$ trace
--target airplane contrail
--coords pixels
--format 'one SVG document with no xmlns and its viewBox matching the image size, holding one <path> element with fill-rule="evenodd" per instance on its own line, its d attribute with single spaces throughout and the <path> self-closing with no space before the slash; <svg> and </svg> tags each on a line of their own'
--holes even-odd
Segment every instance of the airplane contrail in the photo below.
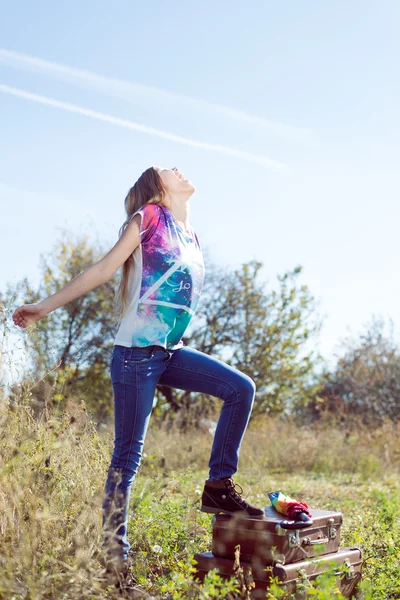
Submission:
<svg viewBox="0 0 400 600">
<path fill-rule="evenodd" d="M 204 142 L 190 138 L 181 136 L 168 132 L 140 124 L 130 120 L 123 119 L 110 115 L 91 110 L 74 104 L 67 103 L 48 97 L 32 93 L 27 91 L 1 84 L 0 85 L 0 92 L 56 108 L 75 113 L 128 129 L 134 130 L 151 135 L 183 144 L 194 147 L 218 152 L 222 154 L 228 155 L 251 162 L 260 164 L 266 167 L 277 169 L 284 168 L 284 164 L 262 155 L 258 155 L 221 145 Z"/>
<path fill-rule="evenodd" d="M 234 108 L 181 94 L 171 92 L 154 87 L 99 75 L 93 72 L 41 59 L 37 57 L 23 54 L 0 48 L 0 63 L 11 67 L 40 73 L 85 87 L 94 88 L 106 94 L 124 98 L 126 100 L 135 96 L 142 96 L 154 98 L 163 101 L 168 100 L 173 101 L 175 107 L 177 102 L 181 102 L 193 108 L 210 111 L 240 121 L 259 126 L 289 140 L 299 142 L 308 143 L 312 142 L 312 133 L 310 129 L 290 126 L 286 124 L 265 119 Z"/>
</svg>

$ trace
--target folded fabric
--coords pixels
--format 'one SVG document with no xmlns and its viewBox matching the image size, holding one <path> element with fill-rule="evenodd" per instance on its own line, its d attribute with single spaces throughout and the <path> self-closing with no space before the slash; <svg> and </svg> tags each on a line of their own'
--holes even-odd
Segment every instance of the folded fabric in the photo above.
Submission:
<svg viewBox="0 0 400 600">
<path fill-rule="evenodd" d="M 272 505 L 277 511 L 287 516 L 292 520 L 296 520 L 297 515 L 300 513 L 305 513 L 308 517 L 312 517 L 308 510 L 308 505 L 304 502 L 299 502 L 287 496 L 281 492 L 274 492 L 268 494 Z"/>
</svg>

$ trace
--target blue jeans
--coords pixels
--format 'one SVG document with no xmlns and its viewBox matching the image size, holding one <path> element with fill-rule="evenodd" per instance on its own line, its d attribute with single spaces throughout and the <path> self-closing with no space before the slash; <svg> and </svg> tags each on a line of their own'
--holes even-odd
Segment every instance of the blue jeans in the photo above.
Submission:
<svg viewBox="0 0 400 600">
<path fill-rule="evenodd" d="M 255 384 L 249 376 L 221 361 L 195 349 L 185 346 L 176 350 L 169 350 L 157 345 L 142 347 L 126 347 L 115 344 L 110 363 L 110 370 L 114 396 L 115 422 L 115 435 L 114 448 L 106 482 L 103 504 L 103 548 L 108 558 L 126 560 L 130 545 L 127 539 L 128 507 L 131 487 L 141 460 L 144 442 L 153 406 L 155 392 L 157 384 L 179 389 L 208 394 L 224 400 L 222 406 L 213 441 L 209 463 L 209 479 L 216 480 L 231 476 L 237 471 L 240 447 L 250 417 L 255 395 Z"/>
</svg>

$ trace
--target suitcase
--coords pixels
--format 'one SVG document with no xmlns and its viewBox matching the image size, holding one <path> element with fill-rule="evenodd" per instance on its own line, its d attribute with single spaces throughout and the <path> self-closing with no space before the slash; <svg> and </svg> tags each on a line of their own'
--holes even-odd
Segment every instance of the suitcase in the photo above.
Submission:
<svg viewBox="0 0 400 600">
<path fill-rule="evenodd" d="M 306 579 L 313 581 L 331 565 L 333 560 L 337 565 L 335 573 L 337 577 L 336 584 L 342 595 L 347 598 L 356 598 L 358 584 L 361 579 L 362 565 L 362 551 L 358 548 L 339 547 L 336 552 L 316 559 L 300 561 L 290 564 L 278 564 L 266 567 L 262 565 L 254 566 L 241 560 L 239 565 L 246 571 L 245 567 L 252 567 L 252 579 L 255 585 L 250 593 L 251 600 L 265 599 L 266 591 L 270 586 L 270 577 L 277 577 L 286 593 L 295 595 L 296 600 L 300 600 L 306 597 L 306 585 L 301 583 Z M 217 568 L 221 577 L 228 579 L 234 575 L 234 560 L 214 556 L 212 552 L 204 552 L 193 555 L 196 561 L 194 577 L 202 582 L 207 572 L 212 569 Z M 341 565 L 346 565 L 345 574 L 339 572 Z"/>
<path fill-rule="evenodd" d="M 252 562 L 255 557 L 259 558 L 264 565 L 272 565 L 276 562 L 287 564 L 338 551 L 340 543 L 340 529 L 343 519 L 342 513 L 338 511 L 319 510 L 310 508 L 313 524 L 302 529 L 285 529 L 287 521 L 271 506 L 266 506 L 265 511 L 266 520 L 254 519 L 240 515 L 232 516 L 220 513 L 212 518 L 212 552 L 214 556 L 235 559 L 235 546 L 240 544 L 240 556 L 241 560 Z"/>
</svg>

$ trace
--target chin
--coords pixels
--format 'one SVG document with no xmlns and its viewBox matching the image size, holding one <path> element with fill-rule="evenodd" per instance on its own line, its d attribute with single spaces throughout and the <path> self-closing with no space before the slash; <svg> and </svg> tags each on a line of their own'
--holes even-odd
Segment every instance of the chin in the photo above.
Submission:
<svg viewBox="0 0 400 600">
<path fill-rule="evenodd" d="M 187 184 L 190 190 L 191 189 L 194 193 L 196 189 L 196 188 L 192 182 L 190 181 L 192 180 L 188 180 L 187 183 Z"/>
</svg>

